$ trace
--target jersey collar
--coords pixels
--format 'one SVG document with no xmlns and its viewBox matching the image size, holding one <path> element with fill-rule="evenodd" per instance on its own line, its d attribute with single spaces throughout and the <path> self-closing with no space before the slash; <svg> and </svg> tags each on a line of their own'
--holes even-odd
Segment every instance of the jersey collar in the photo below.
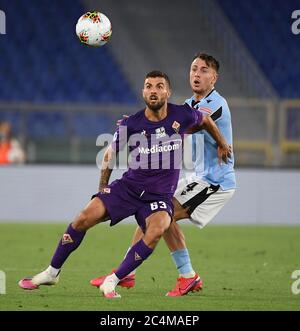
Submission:
<svg viewBox="0 0 300 331">
<path fill-rule="evenodd" d="M 191 101 L 191 103 L 192 107 L 193 107 L 199 103 L 203 100 L 208 98 L 215 90 L 215 88 L 213 88 L 207 95 L 198 101 L 196 101 L 194 96 L 192 96 Z"/>
</svg>

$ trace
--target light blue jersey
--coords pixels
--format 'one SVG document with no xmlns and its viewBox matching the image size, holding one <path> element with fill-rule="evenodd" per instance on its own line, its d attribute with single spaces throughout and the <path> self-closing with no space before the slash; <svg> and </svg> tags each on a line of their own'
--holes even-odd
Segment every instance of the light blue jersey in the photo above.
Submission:
<svg viewBox="0 0 300 331">
<path fill-rule="evenodd" d="M 229 158 L 227 164 L 223 162 L 221 166 L 218 162 L 217 145 L 215 141 L 207 131 L 204 130 L 191 135 L 192 145 L 194 169 L 197 176 L 207 182 L 214 185 L 220 185 L 222 190 L 227 190 L 236 188 L 236 182 L 234 168 L 234 154 Z M 231 116 L 230 111 L 226 101 L 216 90 L 212 90 L 209 94 L 198 102 L 192 97 L 184 102 L 188 103 L 192 107 L 211 117 L 215 122 L 227 143 L 233 146 Z"/>
</svg>

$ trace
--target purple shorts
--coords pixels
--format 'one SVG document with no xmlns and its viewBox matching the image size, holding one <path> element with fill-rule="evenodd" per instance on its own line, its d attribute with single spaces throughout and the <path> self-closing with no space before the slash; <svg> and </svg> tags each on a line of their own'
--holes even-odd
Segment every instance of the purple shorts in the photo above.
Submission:
<svg viewBox="0 0 300 331">
<path fill-rule="evenodd" d="M 113 181 L 103 192 L 100 192 L 92 196 L 92 198 L 97 197 L 102 200 L 107 210 L 111 220 L 110 226 L 113 226 L 129 216 L 134 215 L 138 224 L 145 233 L 146 225 L 145 221 L 148 216 L 158 211 L 167 211 L 172 219 L 174 207 L 172 201 L 172 196 L 167 195 L 165 196 L 147 192 L 132 187 L 122 179 Z"/>
</svg>

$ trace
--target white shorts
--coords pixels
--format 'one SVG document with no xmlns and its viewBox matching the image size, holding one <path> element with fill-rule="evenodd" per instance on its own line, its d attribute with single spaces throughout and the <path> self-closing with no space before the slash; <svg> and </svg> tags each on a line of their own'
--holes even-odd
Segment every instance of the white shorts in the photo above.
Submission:
<svg viewBox="0 0 300 331">
<path fill-rule="evenodd" d="M 178 201 L 184 208 L 189 207 L 188 212 L 190 216 L 189 220 L 197 226 L 201 228 L 207 225 L 222 208 L 230 199 L 234 195 L 235 189 L 226 190 L 222 190 L 218 184 L 218 186 L 212 185 L 200 179 L 194 175 L 188 178 L 184 178 L 179 181 L 177 189 L 174 196 Z"/>
</svg>

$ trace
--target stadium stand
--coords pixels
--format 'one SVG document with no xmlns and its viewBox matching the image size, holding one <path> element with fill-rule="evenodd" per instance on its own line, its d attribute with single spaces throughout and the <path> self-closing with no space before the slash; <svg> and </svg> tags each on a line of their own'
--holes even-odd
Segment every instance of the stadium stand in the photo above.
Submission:
<svg viewBox="0 0 300 331">
<path fill-rule="evenodd" d="M 218 0 L 218 3 L 225 13 L 259 65 L 269 79 L 280 96 L 284 98 L 300 98 L 300 87 L 299 83 L 300 69 L 298 62 L 300 56 L 299 37 L 291 32 L 291 15 L 294 10 L 300 8 L 300 1 L 288 0 L 283 1 L 279 0 L 270 1 L 260 0 L 245 1 L 225 0 Z"/>
<path fill-rule="evenodd" d="M 41 1 L 32 1 L 30 5 L 24 0 L 19 0 L 17 10 L 15 2 L 8 0 L 3 0 L 0 5 L 8 17 L 15 17 L 7 21 L 7 33 L 5 37 L 5 46 L 1 50 L 0 70 L 6 82 L 0 88 L 0 100 L 11 101 L 52 102 L 65 102 L 136 103 L 136 97 L 108 47 L 103 47 L 98 51 L 84 46 L 79 43 L 75 34 L 75 23 L 84 10 L 79 1 L 61 1 L 55 0 L 47 2 L 47 6 Z"/>
<path fill-rule="evenodd" d="M 68 0 L 64 1 L 52 0 L 46 3 L 39 1 L 32 1 L 29 6 L 26 0 L 20 0 L 16 3 L 8 0 L 2 0 L 1 7 L 9 18 L 7 22 L 7 34 L 1 37 L 1 51 L 0 72 L 3 79 L 0 90 L 0 101 L 2 105 L 0 113 L 0 121 L 5 120 L 11 122 L 13 131 L 29 149 L 29 162 L 94 162 L 97 151 L 95 145 L 96 137 L 103 132 L 114 132 L 116 114 L 95 109 L 91 112 L 84 112 L 88 105 L 99 105 L 122 104 L 129 105 L 136 104 L 137 98 L 121 68 L 115 59 L 108 45 L 99 49 L 90 48 L 80 44 L 75 33 L 75 24 L 77 20 L 86 10 L 78 0 Z M 63 105 L 73 105 L 78 104 L 83 106 L 77 111 L 64 111 Z M 53 110 L 50 105 L 55 105 Z"/>
<path fill-rule="evenodd" d="M 298 82 L 300 68 L 297 64 L 300 53 L 298 37 L 291 32 L 291 12 L 300 6 L 300 0 L 272 1 L 257 0 L 237 2 L 233 0 L 190 0 L 188 6 L 181 0 L 173 0 L 171 8 L 169 1 L 154 0 L 150 3 L 133 0 L 129 2 L 115 2 L 108 0 L 31 1 L 29 6 L 26 0 L 1 0 L 1 8 L 7 15 L 7 35 L 1 35 L 0 52 L 1 56 L 0 67 L 1 80 L 0 97 L 0 120 L 10 121 L 14 133 L 27 148 L 28 163 L 49 162 L 81 162 L 94 163 L 97 150 L 95 145 L 96 137 L 102 133 L 114 133 L 116 120 L 124 114 L 130 114 L 140 108 L 141 102 L 140 92 L 143 78 L 146 72 L 153 69 L 160 69 L 168 73 L 173 84 L 173 95 L 171 102 L 181 103 L 191 93 L 188 83 L 188 70 L 192 55 L 200 49 L 215 55 L 221 62 L 220 76 L 216 88 L 229 100 L 234 129 L 236 164 L 249 166 L 298 166 L 300 161 L 300 132 L 299 127 L 300 99 L 300 86 Z M 107 14 L 113 23 L 113 36 L 109 44 L 99 49 L 90 48 L 80 44 L 75 34 L 75 23 L 82 13 L 97 8 Z"/>
</svg>

